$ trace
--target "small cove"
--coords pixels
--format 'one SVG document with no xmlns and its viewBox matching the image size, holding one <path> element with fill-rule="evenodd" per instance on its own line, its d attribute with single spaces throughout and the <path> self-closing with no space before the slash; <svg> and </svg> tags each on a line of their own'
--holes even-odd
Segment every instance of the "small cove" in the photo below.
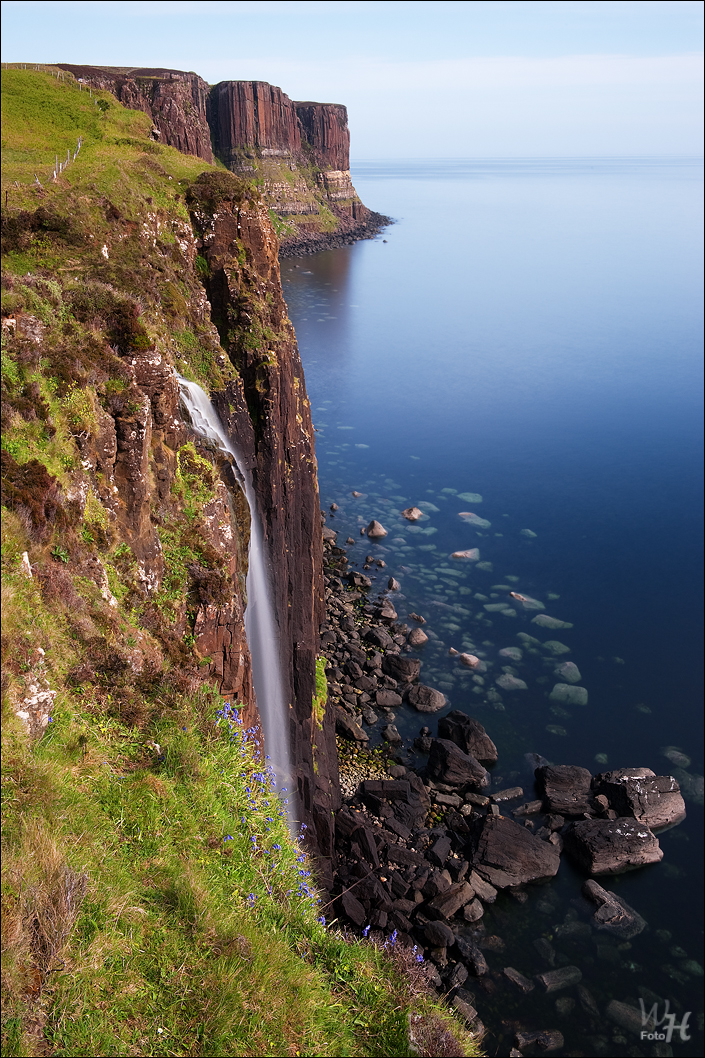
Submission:
<svg viewBox="0 0 705 1058">
<path fill-rule="evenodd" d="M 400 219 L 376 240 L 281 264 L 284 288 L 303 359 L 315 426 L 322 507 L 339 506 L 329 523 L 360 570 L 368 554 L 385 562 L 384 570 L 368 570 L 377 591 L 394 575 L 401 589 L 391 597 L 402 621 L 413 611 L 426 617 L 421 680 L 445 692 L 451 705 L 478 717 L 500 749 L 492 787 L 519 784 L 532 796 L 526 752 L 591 769 L 643 765 L 677 776 L 687 794 L 688 819 L 661 837 L 664 861 L 607 882 L 648 920 L 650 928 L 627 948 L 594 940 L 573 927 L 582 879 L 566 860 L 551 885 L 532 889 L 525 905 L 503 897 L 485 918 L 507 947 L 494 961 L 530 975 L 544 970 L 533 941 L 550 935 L 560 957 L 578 964 L 598 1002 L 669 996 L 697 1021 L 701 980 L 689 962 L 702 964 L 700 904 L 702 793 L 700 694 L 699 494 L 699 286 L 695 212 L 701 172 L 696 164 L 590 162 L 366 165 L 353 174 L 364 202 Z M 587 1053 L 628 1053 L 632 1041 L 615 1042 L 613 1024 L 590 1036 L 545 997 L 541 1028 L 561 1027 L 568 1048 Z M 482 1016 L 499 1043 L 502 1018 L 526 1019 L 526 999 L 507 992 L 478 1000 Z M 556 669 L 568 659 L 576 665 L 589 702 L 577 705 L 555 694 Z M 450 648 L 474 652 L 489 664 L 482 684 L 447 654 Z M 405 739 L 413 738 L 425 719 L 403 705 L 394 721 Z M 389 534 L 378 544 L 359 535 L 371 518 L 379 518 Z M 479 562 L 453 561 L 453 551 L 479 548 Z M 674 1053 L 700 1053 L 698 1029 Z M 512 691 L 495 682 L 512 674 L 528 686 Z M 411 524 L 399 512 L 414 504 L 425 517 Z M 534 622 L 541 613 L 573 627 L 551 628 Z M 509 590 L 539 601 L 542 611 L 512 599 Z M 691 758 L 684 770 L 673 753 Z"/>
</svg>

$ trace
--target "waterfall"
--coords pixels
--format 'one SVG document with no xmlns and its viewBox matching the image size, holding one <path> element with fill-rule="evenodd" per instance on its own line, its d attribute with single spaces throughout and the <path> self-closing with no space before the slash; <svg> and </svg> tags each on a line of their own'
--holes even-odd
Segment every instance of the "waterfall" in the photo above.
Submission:
<svg viewBox="0 0 705 1058">
<path fill-rule="evenodd" d="M 251 528 L 247 582 L 247 604 L 245 614 L 245 628 L 252 660 L 253 681 L 263 728 L 266 749 L 277 777 L 277 789 L 282 790 L 282 781 L 287 782 L 292 819 L 293 796 L 289 747 L 289 707 L 284 694 L 278 628 L 274 613 L 271 578 L 268 567 L 262 524 L 250 476 L 241 457 L 225 433 L 216 411 L 206 393 L 196 384 L 177 376 L 183 400 L 195 431 L 218 445 L 220 449 L 233 457 L 250 508 Z"/>
</svg>

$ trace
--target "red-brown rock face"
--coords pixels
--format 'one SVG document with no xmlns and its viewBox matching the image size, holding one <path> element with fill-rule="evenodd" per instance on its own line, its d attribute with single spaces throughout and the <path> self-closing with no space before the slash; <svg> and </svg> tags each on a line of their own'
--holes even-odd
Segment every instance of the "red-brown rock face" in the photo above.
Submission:
<svg viewBox="0 0 705 1058">
<path fill-rule="evenodd" d="M 301 156 L 301 132 L 294 105 L 281 89 L 265 82 L 251 81 L 223 81 L 211 90 L 208 102 L 208 116 L 216 152 L 229 166 L 238 161 L 237 150 L 255 149 L 266 156 Z"/>
<path fill-rule="evenodd" d="M 350 136 L 348 127 L 347 108 L 339 104 L 325 104 L 310 102 L 294 102 L 294 106 L 306 140 L 310 146 L 315 164 L 322 169 L 345 172 L 349 170 L 349 152 Z"/>
<path fill-rule="evenodd" d="M 209 87 L 205 81 L 194 73 L 162 69 L 136 69 L 58 64 L 61 69 L 67 70 L 86 83 L 113 93 L 125 107 L 144 111 L 152 120 L 158 133 L 158 141 L 212 163 L 211 137 L 206 116 L 206 103 Z"/>
<path fill-rule="evenodd" d="M 319 877 L 326 884 L 333 849 L 331 809 L 338 807 L 339 795 L 334 725 L 327 712 L 321 729 L 312 715 L 319 627 L 324 613 L 321 524 L 312 423 L 301 362 L 281 289 L 277 239 L 266 208 L 251 189 L 205 208 L 208 192 L 193 208 L 194 226 L 200 233 L 211 276 L 207 288 L 215 323 L 239 377 L 213 399 L 222 421 L 252 470 L 272 566 L 276 613 L 278 617 L 285 693 L 288 697 L 291 757 L 298 794 L 299 817 L 312 831 L 311 846 L 320 855 Z M 199 182 L 205 191 L 209 175 L 205 173 L 196 186 L 197 199 Z"/>
</svg>

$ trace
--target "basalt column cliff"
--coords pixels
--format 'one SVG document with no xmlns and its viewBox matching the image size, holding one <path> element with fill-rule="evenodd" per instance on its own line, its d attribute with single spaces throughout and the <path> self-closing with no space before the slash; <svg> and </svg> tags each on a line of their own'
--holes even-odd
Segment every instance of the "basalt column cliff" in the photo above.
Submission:
<svg viewBox="0 0 705 1058">
<path fill-rule="evenodd" d="M 365 208 L 352 185 L 349 168 L 349 133 L 346 108 L 339 104 L 292 101 L 280 88 L 261 81 L 223 81 L 211 88 L 196 74 L 173 70 L 82 66 L 58 64 L 81 81 L 112 92 L 123 105 L 146 112 L 153 120 L 153 139 L 211 162 L 214 155 L 234 173 L 259 177 L 265 203 L 275 216 L 281 256 L 308 253 L 372 236 L 389 219 Z"/>
</svg>

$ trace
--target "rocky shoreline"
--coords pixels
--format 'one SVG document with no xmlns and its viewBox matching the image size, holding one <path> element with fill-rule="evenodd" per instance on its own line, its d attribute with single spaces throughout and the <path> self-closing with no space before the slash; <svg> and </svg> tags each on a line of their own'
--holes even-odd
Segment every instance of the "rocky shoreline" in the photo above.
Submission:
<svg viewBox="0 0 705 1058">
<path fill-rule="evenodd" d="M 283 236 L 280 241 L 279 257 L 283 259 L 314 254 L 324 250 L 339 248 L 361 240 L 374 238 L 382 229 L 395 222 L 390 218 L 372 211 L 366 211 L 367 215 L 363 221 L 353 221 L 343 217 L 336 231 L 329 233 L 315 231 L 307 232 L 300 228 L 295 237 Z"/>
<path fill-rule="evenodd" d="M 425 766 L 412 768 L 395 723 L 395 709 L 412 707 L 425 716 L 442 711 L 447 703 L 443 693 L 420 683 L 421 662 L 410 651 L 425 639 L 419 614 L 414 628 L 398 621 L 393 599 L 399 585 L 385 574 L 386 590 L 372 599 L 372 576 L 380 575 L 386 563 L 369 554 L 363 566 L 371 575 L 348 569 L 348 560 L 332 529 L 323 525 L 326 616 L 321 629 L 321 652 L 326 658 L 329 699 L 335 712 L 343 803 L 335 818 L 336 867 L 332 895 L 336 914 L 350 929 L 381 942 L 415 946 L 425 963 L 428 979 L 478 1034 L 484 1031 L 477 1008 L 502 988 L 549 997 L 556 993 L 555 1009 L 566 1017 L 577 1006 L 596 1034 L 611 1022 L 613 1032 L 640 1033 L 641 1010 L 613 999 L 603 1012 L 582 979 L 582 972 L 541 936 L 534 940 L 535 963 L 531 977 L 502 962 L 503 939 L 487 930 L 482 918 L 501 893 L 525 904 L 529 885 L 547 885 L 556 874 L 563 854 L 586 879 L 575 895 L 575 930 L 606 935 L 625 947 L 648 925 L 637 911 L 594 879 L 658 862 L 664 857 L 655 833 L 683 821 L 686 809 L 676 779 L 641 768 L 625 768 L 595 775 L 580 766 L 554 765 L 533 754 L 533 788 L 492 789 L 490 770 L 499 757 L 494 742 L 479 722 L 456 709 L 439 717 L 435 737 L 425 724 L 414 741 L 415 751 L 428 757 Z M 516 1025 L 512 1053 L 557 1052 L 565 1046 L 562 1033 L 554 1027 Z M 386 755 L 366 751 L 368 728 L 377 726 L 386 745 Z M 375 522 L 366 531 L 374 540 Z"/>
</svg>

